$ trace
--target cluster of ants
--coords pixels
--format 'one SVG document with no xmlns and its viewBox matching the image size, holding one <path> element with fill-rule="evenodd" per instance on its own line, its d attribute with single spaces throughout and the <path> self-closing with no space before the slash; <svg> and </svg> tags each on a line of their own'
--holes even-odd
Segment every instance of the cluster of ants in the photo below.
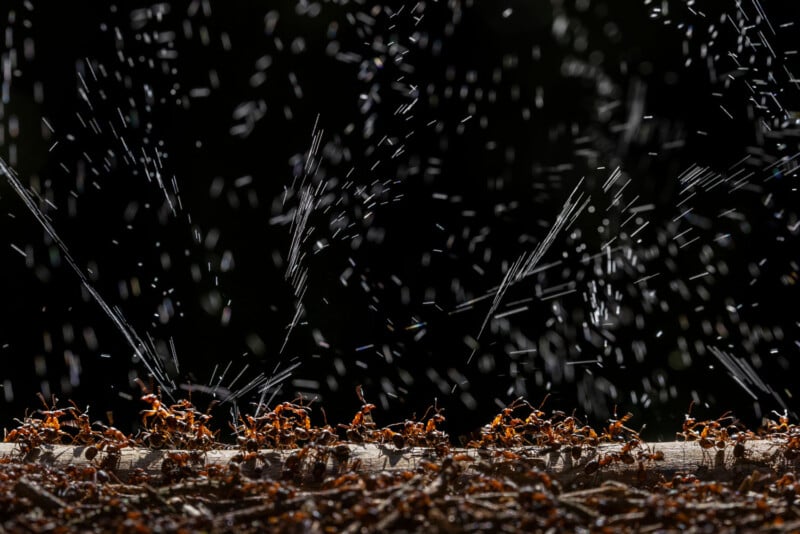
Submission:
<svg viewBox="0 0 800 534">
<path fill-rule="evenodd" d="M 777 441 L 778 450 L 786 461 L 794 461 L 800 458 L 800 426 L 789 423 L 788 415 L 772 412 L 778 419 L 764 418 L 762 425 L 756 432 L 746 429 L 730 412 L 726 412 L 717 419 L 699 421 L 691 416 L 692 403 L 685 417 L 681 431 L 676 433 L 676 437 L 684 441 L 695 442 L 706 452 L 716 451 L 717 458 L 724 459 L 724 451 L 732 445 L 732 455 L 735 461 L 740 461 L 748 457 L 744 442 L 759 439 L 763 439 Z"/>
<path fill-rule="evenodd" d="M 309 406 L 294 402 L 284 402 L 262 413 L 239 416 L 237 425 L 229 424 L 236 435 L 241 461 L 257 459 L 259 449 L 302 449 L 289 457 L 286 463 L 287 476 L 297 473 L 300 465 L 314 457 L 312 463 L 322 469 L 330 455 L 344 463 L 348 448 L 334 445 L 370 443 L 402 449 L 408 447 L 425 447 L 435 450 L 441 458 L 449 452 L 450 438 L 440 427 L 445 421 L 443 410 L 433 405 L 420 420 L 414 419 L 379 428 L 372 417 L 375 405 L 367 402 L 360 386 L 355 389 L 362 406 L 349 424 L 312 426 Z M 44 408 L 18 421 L 19 426 L 6 434 L 5 441 L 17 443 L 21 452 L 27 454 L 43 444 L 72 444 L 85 446 L 85 455 L 90 461 L 101 451 L 105 459 L 113 459 L 123 447 L 139 446 L 203 452 L 219 446 L 218 432 L 209 427 L 213 403 L 203 414 L 186 398 L 171 405 L 163 401 L 161 395 L 145 390 L 141 400 L 149 406 L 141 412 L 141 431 L 132 438 L 114 427 L 109 415 L 109 425 L 90 421 L 88 410 L 82 410 L 73 402 L 60 409 L 54 396 L 50 404 L 39 394 Z M 491 422 L 482 428 L 478 438 L 466 443 L 467 448 L 488 449 L 504 449 L 536 447 L 540 453 L 560 452 L 573 461 L 579 462 L 587 448 L 596 451 L 598 445 L 605 443 L 622 445 L 618 450 L 596 454 L 582 464 L 587 475 L 614 463 L 630 464 L 664 460 L 663 453 L 651 450 L 640 438 L 638 432 L 625 425 L 632 415 L 614 416 L 599 433 L 573 415 L 554 409 L 548 418 L 542 409 L 547 397 L 538 408 L 519 397 L 496 415 Z M 787 461 L 800 458 L 800 426 L 790 424 L 787 415 L 776 414 L 777 420 L 767 419 L 758 433 L 747 430 L 732 414 L 726 413 L 714 420 L 698 420 L 691 415 L 691 404 L 677 438 L 696 443 L 705 451 L 721 453 L 732 446 L 734 460 L 744 459 L 746 440 L 781 438 L 781 448 Z"/>
<path fill-rule="evenodd" d="M 356 443 L 364 443 L 393 444 L 398 450 L 407 447 L 423 447 L 440 448 L 444 453 L 449 445 L 449 437 L 445 432 L 439 429 L 439 425 L 446 421 L 441 409 L 435 406 L 431 408 L 424 414 L 422 419 L 427 421 L 408 420 L 379 429 L 373 420 L 371 413 L 376 406 L 366 402 L 360 385 L 356 391 L 362 406 L 360 410 L 354 417 L 349 425 L 338 425 L 345 433 L 347 440 Z M 434 413 L 429 416 L 432 409 Z"/>
<path fill-rule="evenodd" d="M 49 405 L 42 394 L 38 395 L 45 409 L 36 410 L 36 416 L 26 415 L 21 421 L 17 419 L 19 426 L 6 434 L 3 441 L 16 443 L 21 453 L 28 454 L 44 444 L 60 444 L 67 443 L 86 446 L 84 454 L 91 462 L 101 450 L 106 453 L 106 459 L 116 457 L 122 448 L 132 445 L 133 441 L 121 431 L 113 426 L 113 419 L 109 416 L 109 426 L 99 422 L 90 422 L 88 410 L 81 410 L 74 402 L 70 401 L 70 406 L 59 408 L 55 396 Z"/>
<path fill-rule="evenodd" d="M 476 448 L 501 447 L 506 448 L 530 446 L 542 447 L 557 451 L 565 447 L 588 445 L 596 446 L 601 438 L 591 426 L 583 425 L 574 415 L 568 416 L 562 411 L 554 411 L 549 418 L 545 418 L 545 413 L 541 408 L 546 400 L 536 409 L 522 398 L 518 398 L 496 415 L 490 424 L 485 425 L 480 432 L 480 438 L 467 443 L 468 447 Z M 531 411 L 528 416 L 520 417 L 515 414 L 522 408 L 527 408 Z M 622 422 L 628 419 L 627 415 Z"/>
<path fill-rule="evenodd" d="M 777 421 L 772 419 L 766 419 L 759 433 L 763 437 L 769 439 L 776 439 L 780 440 L 780 448 L 786 461 L 791 462 L 797 461 L 800 457 L 800 425 L 789 423 L 789 419 L 786 413 L 780 414 L 773 412 L 777 417 Z"/>
<path fill-rule="evenodd" d="M 210 408 L 202 413 L 190 401 L 166 402 L 157 392 L 143 391 L 140 432 L 129 437 L 109 423 L 93 422 L 74 402 L 63 408 L 41 396 L 42 408 L 25 417 L 4 437 L 26 455 L 47 444 L 79 444 L 90 464 L 70 465 L 59 480 L 43 477 L 15 482 L 15 491 L 40 492 L 28 498 L 46 509 L 70 509 L 71 521 L 107 521 L 122 514 L 107 513 L 136 498 L 137 507 L 150 510 L 143 516 L 129 516 L 130 525 L 143 524 L 167 510 L 180 514 L 199 530 L 210 525 L 258 524 L 266 516 L 273 526 L 297 524 L 309 517 L 321 517 L 340 527 L 347 521 L 372 526 L 431 524 L 452 527 L 451 515 L 484 528 L 493 517 L 502 523 L 512 514 L 523 519 L 519 525 L 555 524 L 569 513 L 593 522 L 596 507 L 601 514 L 624 504 L 622 497 L 604 498 L 597 487 L 564 492 L 563 479 L 543 468 L 548 452 L 565 463 L 571 462 L 569 479 L 581 487 L 610 465 L 634 469 L 640 486 L 656 480 L 655 493 L 630 495 L 643 502 L 630 507 L 657 507 L 657 521 L 686 526 L 692 517 L 680 509 L 688 503 L 725 500 L 739 494 L 768 515 L 767 503 L 786 502 L 790 510 L 800 489 L 796 471 L 789 471 L 779 478 L 755 471 L 737 487 L 721 482 L 704 482 L 693 474 L 676 474 L 669 482 L 645 470 L 648 463 L 665 459 L 663 453 L 651 450 L 628 425 L 633 415 L 614 416 L 596 431 L 573 414 L 544 410 L 519 398 L 500 411 L 464 449 L 451 449 L 448 435 L 441 429 L 446 417 L 436 404 L 421 417 L 380 428 L 374 418 L 376 408 L 357 387 L 360 407 L 348 424 L 313 426 L 311 406 L 301 401 L 286 402 L 239 417 L 230 425 L 236 437 L 232 460 L 225 465 L 206 461 L 210 450 L 225 447 L 211 424 Z M 731 453 L 736 460 L 756 455 L 745 450 L 747 440 L 772 440 L 787 461 L 800 459 L 800 426 L 791 424 L 785 414 L 767 420 L 758 432 L 747 431 L 729 412 L 712 421 L 693 418 L 691 404 L 677 437 L 709 453 Z M 373 444 L 386 452 L 421 446 L 427 449 L 412 469 L 392 471 L 362 470 L 356 444 Z M 113 465 L 125 447 L 165 448 L 160 475 L 133 468 L 124 484 L 113 483 L 113 490 L 99 483 L 117 480 Z M 259 476 L 259 467 L 280 458 L 281 463 L 270 478 Z M 627 484 L 598 486 L 617 496 Z M 34 462 L 17 462 L 17 468 L 33 473 Z M 619 509 L 616 518 L 628 517 L 627 509 Z M 763 493 L 777 497 L 772 501 L 757 496 Z M 128 496 L 136 484 L 145 489 Z M 240 476 L 247 462 L 248 477 Z"/>
<path fill-rule="evenodd" d="M 167 455 L 163 464 L 165 474 L 182 472 L 194 464 L 202 464 L 202 452 L 225 446 L 218 441 L 219 430 L 214 431 L 209 426 L 213 404 L 203 414 L 189 400 L 183 399 L 173 404 L 166 403 L 159 393 L 146 392 L 140 399 L 149 406 L 141 412 L 141 429 L 136 436 L 128 436 L 114 426 L 109 413 L 109 426 L 99 421 L 91 422 L 87 409 L 82 411 L 73 401 L 66 407 L 59 407 L 55 396 L 49 404 L 42 394 L 38 395 L 44 407 L 18 421 L 18 426 L 6 434 L 4 441 L 16 443 L 21 453 L 25 455 L 46 444 L 67 444 L 85 446 L 84 455 L 93 462 L 100 452 L 106 453 L 97 459 L 101 468 L 113 467 L 123 448 L 139 446 L 155 449 L 165 448 L 177 451 Z M 434 407 L 432 415 L 424 414 L 422 422 L 414 419 L 379 429 L 371 416 L 376 405 L 367 402 L 360 387 L 356 391 L 362 405 L 349 424 L 339 424 L 336 429 L 325 423 L 323 427 L 312 426 L 309 406 L 291 402 L 284 402 L 263 413 L 239 416 L 238 425 L 228 424 L 235 433 L 239 452 L 233 459 L 233 463 L 249 462 L 258 463 L 261 458 L 259 451 L 265 449 L 300 449 L 287 458 L 284 467 L 284 478 L 296 478 L 304 465 L 309 465 L 314 479 L 324 475 L 328 458 L 333 457 L 341 464 L 346 464 L 350 451 L 344 443 L 365 443 L 391 446 L 398 450 L 407 447 L 431 447 L 443 456 L 449 448 L 449 436 L 438 427 L 446 420 L 441 409 Z"/>
<path fill-rule="evenodd" d="M 733 456 L 737 461 L 745 457 L 746 451 L 744 443 L 748 440 L 756 439 L 756 434 L 746 429 L 730 412 L 726 412 L 716 419 L 699 421 L 690 415 L 694 403 L 691 403 L 685 416 L 681 431 L 676 433 L 676 437 L 684 441 L 696 442 L 705 451 L 716 450 L 718 455 L 723 455 L 726 447 L 733 444 Z"/>
<path fill-rule="evenodd" d="M 581 422 L 574 414 L 568 415 L 562 411 L 554 410 L 548 418 L 542 408 L 547 399 L 547 396 L 537 409 L 522 398 L 518 398 L 496 415 L 492 422 L 481 429 L 480 438 L 467 443 L 467 447 L 483 449 L 495 447 L 512 448 L 535 446 L 543 453 L 565 453 L 565 458 L 575 462 L 581 461 L 585 449 L 595 450 L 602 443 L 623 444 L 620 449 L 591 457 L 583 466 L 586 474 L 592 474 L 613 463 L 633 464 L 639 460 L 641 471 L 645 461 L 660 461 L 664 459 L 663 453 L 659 451 L 654 452 L 642 442 L 637 431 L 624 425 L 633 415 L 628 413 L 619 419 L 616 414 L 599 433 L 588 425 Z M 527 416 L 516 416 L 523 407 L 530 411 Z"/>
<path fill-rule="evenodd" d="M 58 400 L 53 396 L 50 404 L 39 394 L 44 409 L 37 410 L 34 415 L 26 415 L 21 421 L 17 419 L 19 426 L 6 434 L 4 441 L 17 443 L 22 453 L 27 453 L 43 444 L 68 444 L 88 446 L 87 455 L 95 456 L 99 451 L 114 452 L 128 446 L 143 445 L 147 447 L 198 450 L 209 450 L 215 445 L 217 432 L 211 431 L 207 425 L 212 416 L 208 413 L 201 413 L 186 399 L 167 406 L 157 394 L 149 393 L 140 398 L 151 407 L 142 411 L 142 432 L 135 438 L 129 437 L 113 426 L 113 418 L 109 413 L 109 426 L 99 421 L 91 422 L 87 409 L 81 410 L 72 400 L 68 407 L 58 407 Z"/>
<path fill-rule="evenodd" d="M 321 427 L 312 427 L 308 407 L 288 402 L 283 402 L 270 411 L 262 415 L 239 417 L 240 424 L 232 428 L 236 432 L 238 444 L 245 450 L 252 451 L 265 448 L 282 449 L 293 449 L 309 443 L 323 445 L 329 445 L 339 441 L 338 432 L 327 423 Z M 431 409 L 423 416 L 423 421 L 409 420 L 378 429 L 371 414 L 377 406 L 367 402 L 360 386 L 355 389 L 362 406 L 349 424 L 340 424 L 336 427 L 343 432 L 347 442 L 359 444 L 368 443 L 384 445 L 391 444 L 398 449 L 406 447 L 432 447 L 443 446 L 449 443 L 449 436 L 437 427 L 446 420 L 441 410 L 435 407 L 433 415 L 427 416 Z"/>
<path fill-rule="evenodd" d="M 313 481 L 320 481 L 324 476 L 328 459 L 332 457 L 340 465 L 347 465 L 350 452 L 345 442 L 351 444 L 374 444 L 402 449 L 406 447 L 431 447 L 442 457 L 449 448 L 449 436 L 437 427 L 446 420 L 440 409 L 433 407 L 433 415 L 428 415 L 430 408 L 423 417 L 423 422 L 412 419 L 379 429 L 372 416 L 376 406 L 367 402 L 360 386 L 355 390 L 362 405 L 349 424 L 338 424 L 336 430 L 326 422 L 322 427 L 311 426 L 309 407 L 289 402 L 283 402 L 264 414 L 239 416 L 239 425 L 233 426 L 241 453 L 234 457 L 235 462 L 252 462 L 258 464 L 262 459 L 258 451 L 264 449 L 299 449 L 286 458 L 283 467 L 282 479 L 302 478 L 304 471 L 308 471 Z M 358 471 L 357 463 L 349 470 Z M 341 440 L 338 430 L 344 434 L 345 439 Z"/>
<path fill-rule="evenodd" d="M 160 394 L 148 393 L 140 399 L 151 407 L 142 412 L 142 422 L 143 432 L 138 440 L 151 448 L 163 448 L 197 450 L 205 451 L 210 449 L 216 444 L 218 431 L 209 430 L 208 424 L 212 417 L 209 412 L 216 403 L 211 404 L 205 414 L 199 412 L 189 400 L 183 399 L 174 404 L 167 406 L 163 403 Z"/>
</svg>

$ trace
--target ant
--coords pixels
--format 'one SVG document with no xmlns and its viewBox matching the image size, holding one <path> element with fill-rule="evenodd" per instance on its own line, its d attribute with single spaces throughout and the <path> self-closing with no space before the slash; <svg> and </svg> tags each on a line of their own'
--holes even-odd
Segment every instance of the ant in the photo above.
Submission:
<svg viewBox="0 0 800 534">
<path fill-rule="evenodd" d="M 361 385 L 356 386 L 356 393 L 362 404 L 361 408 L 355 415 L 350 424 L 338 424 L 339 428 L 343 429 L 348 440 L 355 443 L 374 441 L 380 437 L 374 434 L 376 426 L 370 413 L 377 407 L 373 404 L 367 403 L 363 393 L 363 389 Z"/>
<path fill-rule="evenodd" d="M 62 427 L 76 429 L 77 433 L 71 437 L 71 444 L 90 445 L 94 443 L 98 440 L 98 433 L 92 427 L 88 413 L 88 408 L 82 412 L 75 403 L 70 400 L 72 406 L 70 410 L 73 415 L 73 418 L 62 423 Z"/>
<path fill-rule="evenodd" d="M 289 455 L 284 462 L 281 478 L 283 480 L 291 480 L 299 477 L 302 465 L 305 458 L 309 453 L 310 449 L 306 447 Z"/>
<path fill-rule="evenodd" d="M 601 440 L 612 442 L 619 441 L 625 439 L 623 434 L 627 433 L 630 436 L 635 436 L 639 433 L 628 427 L 623 424 L 632 418 L 633 414 L 629 412 L 621 418 L 617 419 L 616 406 L 614 409 L 614 418 L 608 420 L 609 424 L 600 437 Z"/>
<path fill-rule="evenodd" d="M 447 421 L 443 413 L 444 409 L 438 407 L 438 402 L 435 402 L 434 405 L 429 407 L 423 416 L 423 420 L 432 409 L 433 413 L 426 422 L 423 436 L 418 435 L 415 437 L 424 439 L 421 444 L 417 439 L 417 446 L 422 445 L 432 447 L 436 450 L 437 454 L 441 456 L 447 453 L 449 449 L 449 439 L 447 434 L 437 427 Z"/>
<path fill-rule="evenodd" d="M 25 417 L 23 421 L 15 420 L 21 425 L 5 434 L 4 441 L 17 443 L 22 454 L 27 454 L 37 448 L 44 443 L 43 437 L 39 434 L 37 425 L 33 423 L 32 419 Z"/>
<path fill-rule="evenodd" d="M 327 471 L 327 465 L 328 459 L 331 453 L 330 449 L 326 447 L 319 447 L 312 445 L 306 445 L 301 449 L 291 454 L 285 459 L 281 476 L 281 480 L 297 480 L 301 478 L 303 467 L 310 464 L 311 466 L 310 472 L 311 478 L 314 482 L 321 482 Z"/>
<path fill-rule="evenodd" d="M 162 402 L 160 390 L 159 393 L 149 393 L 142 396 L 141 400 L 149 404 L 151 408 L 148 410 L 141 410 L 142 422 L 143 426 L 148 427 L 148 420 L 155 418 L 157 423 L 155 424 L 163 422 L 170 416 L 170 411 L 165 408 Z"/>
<path fill-rule="evenodd" d="M 640 449 L 639 453 L 640 463 L 640 470 L 643 470 L 643 462 L 640 461 L 648 454 L 643 451 L 643 445 L 637 436 L 626 441 L 620 450 L 601 455 L 599 458 L 594 458 L 585 464 L 584 471 L 587 474 L 592 474 L 602 468 L 617 462 L 629 465 L 635 464 L 636 459 L 631 452 L 635 449 Z M 649 455 L 653 459 L 663 459 L 663 453 L 656 452 Z"/>
<path fill-rule="evenodd" d="M 203 465 L 204 461 L 200 451 L 195 450 L 188 452 L 168 452 L 162 462 L 162 473 L 167 481 L 174 482 L 195 474 L 194 467 Z"/>
<path fill-rule="evenodd" d="M 787 433 L 795 425 L 790 425 L 788 416 L 786 412 L 781 414 L 774 410 L 771 412 L 778 417 L 778 422 L 766 418 L 764 430 L 766 434 L 778 434 Z"/>
<path fill-rule="evenodd" d="M 52 404 L 48 405 L 42 393 L 37 394 L 46 410 L 36 410 L 45 418 L 39 425 L 42 430 L 45 442 L 50 443 L 62 443 L 64 439 L 70 436 L 61 429 L 61 419 L 69 413 L 73 413 L 73 407 L 62 409 L 57 408 L 58 399 L 53 395 L 51 399 Z"/>
</svg>

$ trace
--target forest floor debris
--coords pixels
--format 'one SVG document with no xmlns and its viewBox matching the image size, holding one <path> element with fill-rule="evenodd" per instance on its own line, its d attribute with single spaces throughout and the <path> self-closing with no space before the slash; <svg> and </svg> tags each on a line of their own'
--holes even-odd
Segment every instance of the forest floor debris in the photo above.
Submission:
<svg viewBox="0 0 800 534">
<path fill-rule="evenodd" d="M 693 530 L 736 531 L 797 531 L 800 527 L 798 468 L 800 429 L 778 413 L 756 432 L 747 430 L 730 414 L 702 422 L 687 414 L 674 443 L 646 443 L 626 425 L 629 415 L 612 419 L 598 431 L 563 412 L 546 413 L 521 399 L 509 405 L 464 446 L 454 447 L 443 429 L 445 414 L 435 407 L 422 417 L 379 429 L 371 416 L 375 408 L 359 394 L 363 406 L 348 424 L 313 426 L 308 405 L 286 402 L 241 418 L 234 427 L 237 443 L 223 444 L 210 425 L 211 415 L 198 411 L 187 399 L 168 406 L 156 395 L 148 394 L 140 433 L 131 437 L 108 425 L 90 422 L 88 413 L 74 406 L 59 409 L 54 401 L 18 423 L 0 447 L 0 528 L 11 532 L 126 531 L 225 531 L 350 532 L 425 531 L 429 532 L 586 530 L 596 532 Z"/>
</svg>

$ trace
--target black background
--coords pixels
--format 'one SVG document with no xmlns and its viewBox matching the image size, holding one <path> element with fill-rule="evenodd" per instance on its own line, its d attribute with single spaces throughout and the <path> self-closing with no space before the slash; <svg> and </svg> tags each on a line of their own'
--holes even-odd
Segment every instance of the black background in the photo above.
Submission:
<svg viewBox="0 0 800 534">
<path fill-rule="evenodd" d="M 331 421 L 344 421 L 359 405 L 354 386 L 363 384 L 368 399 L 380 405 L 379 422 L 388 423 L 421 412 L 435 400 L 446 409 L 452 434 L 471 431 L 519 393 L 508 365 L 513 362 L 527 382 L 526 397 L 538 404 L 548 391 L 532 379 L 543 363 L 514 356 L 516 331 L 536 340 L 550 331 L 571 340 L 587 317 L 576 294 L 564 297 L 566 326 L 547 324 L 553 301 L 534 303 L 510 331 L 489 327 L 474 358 L 463 339 L 477 334 L 490 303 L 484 300 L 468 313 L 450 314 L 461 301 L 448 292 L 455 278 L 475 297 L 496 287 L 513 259 L 536 248 L 581 175 L 594 199 L 614 165 L 636 178 L 627 192 L 655 204 L 641 237 L 661 253 L 650 261 L 655 273 L 669 256 L 659 234 L 680 211 L 677 175 L 695 163 L 723 171 L 750 152 L 759 185 L 734 195 L 722 190 L 697 197 L 695 212 L 713 221 L 696 246 L 672 258 L 673 264 L 649 286 L 669 308 L 651 307 L 641 295 L 635 271 L 622 283 L 628 317 L 614 334 L 617 345 L 627 347 L 623 364 L 614 361 L 551 386 L 547 407 L 577 410 L 597 423 L 609 415 L 614 405 L 632 411 L 654 437 L 670 437 L 694 395 L 710 417 L 732 408 L 751 424 L 780 404 L 761 391 L 759 408 L 710 354 L 695 354 L 687 365 L 673 365 L 680 337 L 701 345 L 716 343 L 750 362 L 792 409 L 796 370 L 796 233 L 786 229 L 794 222 L 794 175 L 762 183 L 764 168 L 776 157 L 797 151 L 792 129 L 763 139 L 742 84 L 724 88 L 713 81 L 693 42 L 687 67 L 682 30 L 651 16 L 652 8 L 641 3 L 555 2 L 464 3 L 455 25 L 452 5 L 428 4 L 422 24 L 405 15 L 348 25 L 348 14 L 370 13 L 371 5 L 323 3 L 317 17 L 295 2 L 214 2 L 210 14 L 198 3 L 175 3 L 161 21 L 149 18 L 140 31 L 136 12 L 151 5 L 78 2 L 52 2 L 29 11 L 22 2 L 4 2 L 3 17 L 13 12 L 13 50 L 28 36 L 35 44 L 35 57 L 20 64 L 2 120 L 19 117 L 19 137 L 5 136 L 4 159 L 13 145 L 21 181 L 52 200 L 58 210 L 43 207 L 79 265 L 97 272 L 92 284 L 140 332 L 162 341 L 173 338 L 180 360 L 179 384 L 206 384 L 232 360 L 226 383 L 247 364 L 240 386 L 260 373 L 301 363 L 276 398 L 291 400 L 299 391 L 318 396 Z M 82 289 L 74 272 L 50 260 L 52 245 L 9 186 L 0 184 L 2 296 L 0 311 L 0 379 L 11 382 L 14 395 L 0 396 L 4 425 L 38 403 L 34 395 L 43 389 L 91 407 L 96 418 L 111 409 L 119 426 L 132 429 L 140 406 L 134 376 L 149 380 L 117 329 Z M 363 223 L 364 207 L 348 192 L 342 206 L 357 224 L 345 232 L 369 238 L 332 240 L 325 212 L 310 215 L 311 236 L 304 244 L 309 279 L 303 320 L 280 353 L 297 302 L 284 275 L 291 234 L 284 218 L 297 198 L 280 201 L 310 143 L 317 120 L 326 146 L 317 176 L 340 179 L 353 167 L 352 181 L 372 191 L 376 181 L 391 184 L 369 223 Z M 404 59 L 408 72 L 388 60 L 367 79 L 358 77 L 363 65 L 343 63 L 330 55 L 329 42 L 368 58 L 378 37 L 407 36 L 422 28 L 442 51 L 411 49 Z M 129 117 L 123 136 L 134 151 L 162 144 L 164 179 L 176 176 L 184 209 L 172 217 L 162 194 L 137 165 L 124 160 L 122 146 L 105 125 L 118 119 L 117 106 Z M 586 266 L 565 251 L 584 241 L 590 253 L 599 253 L 603 240 L 586 230 L 599 226 L 605 206 L 599 200 L 597 213 L 580 216 L 583 239 L 558 238 L 542 263 L 562 259 L 574 276 Z M 675 297 L 674 283 L 701 272 L 704 243 L 730 268 L 728 274 L 708 278 L 709 299 Z M 633 94 L 644 87 L 644 111 L 655 126 L 629 141 L 611 125 L 623 123 Z M 230 134 L 236 107 L 245 101 L 264 102 L 267 110 L 246 138 Z M 392 113 L 410 99 L 391 85 L 402 75 L 423 88 L 412 120 Z M 159 46 L 135 37 L 151 30 L 175 31 L 176 60 L 159 61 Z M 554 20 L 568 16 L 570 31 L 589 35 L 587 51 L 576 51 L 554 36 Z M 367 118 L 358 97 L 377 86 L 374 135 L 361 135 Z M 667 398 L 642 405 L 643 381 L 676 388 Z M 598 70 L 582 77 L 563 74 L 569 58 L 598 62 Z M 782 332 L 748 346 L 739 323 Z M 167 291 L 180 315 L 163 324 L 153 316 Z M 383 138 L 411 133 L 403 155 L 393 160 Z M 617 397 L 587 395 L 584 388 L 600 378 L 616 386 Z M 725 310 L 731 303 L 744 305 L 728 331 L 707 331 L 701 321 L 731 325 Z M 488 229 L 487 245 L 470 250 L 462 229 Z M 765 3 L 773 21 L 799 20 L 777 1 Z M 207 98 L 188 97 L 191 88 L 208 86 L 212 68 L 221 82 Z M 266 54 L 272 58 L 263 85 L 251 84 L 257 61 Z M 381 377 L 403 386 L 402 376 L 414 378 L 396 398 L 387 398 Z M 141 296 L 122 299 L 118 282 L 139 279 Z M 647 341 L 647 357 L 638 362 L 627 349 L 638 338 Z M 708 21 L 732 10 L 733 1 L 706 6 Z M 66 352 L 80 360 L 79 381 L 70 385 Z M 532 282 L 509 290 L 506 302 L 533 295 Z M 609 120 L 598 119 L 598 106 L 604 100 L 620 102 Z M 781 100 L 796 109 L 796 86 L 783 82 Z M 777 50 L 792 50 L 792 31 L 772 37 Z M 96 82 L 87 70 L 87 60 L 113 74 Z M 612 95 L 597 95 L 599 72 L 608 78 Z M 104 125 L 100 136 L 80 124 L 93 116 Z M 735 206 L 745 222 L 713 218 Z M 719 50 L 735 49 L 736 38 L 722 31 Z M 280 13 L 274 33 L 265 32 L 265 14 Z M 88 85 L 92 109 L 81 99 L 79 71 Z M 235 269 L 219 271 L 226 250 L 235 257 Z M 222 306 L 231 300 L 231 323 L 221 325 Z M 145 83 L 158 98 L 146 112 Z M 544 88 L 545 106 L 535 108 L 536 87 Z M 76 178 L 81 159 L 87 179 L 81 189 Z M 726 246 L 718 247 L 717 232 L 734 236 Z M 405 326 L 425 321 L 424 337 Z M 101 171 L 93 177 L 84 155 L 88 154 Z M 396 351 L 390 363 L 379 355 L 383 347 Z M 211 45 L 199 41 L 200 27 L 207 27 Z M 313 254 L 317 239 L 327 239 L 330 246 Z M 737 118 L 729 121 L 720 111 L 720 101 Z M 42 115 L 56 132 L 43 136 Z M 44 100 L 34 99 L 36 82 L 44 88 Z M 520 119 L 523 107 L 532 109 L 533 120 Z M 290 76 L 300 81 L 302 97 L 295 93 Z M 28 250 L 28 263 L 9 244 Z M 472 269 L 477 257 L 483 262 L 483 275 Z M 335 40 L 329 36 L 332 21 L 339 23 Z M 235 187 L 241 176 L 253 176 L 247 185 Z M 182 32 L 185 22 L 194 28 L 190 39 Z M 757 278 L 749 268 L 764 259 Z M 119 61 L 119 53 L 134 59 L 132 66 Z M 677 148 L 664 148 L 673 139 L 684 140 Z M 467 98 L 458 97 L 461 85 L 469 86 Z M 211 399 L 194 392 L 201 407 Z M 675 8 L 674 20 L 691 16 Z M 154 69 L 138 58 L 155 58 Z M 350 267 L 348 286 L 339 278 Z M 291 49 L 299 36 L 305 49 Z M 475 406 L 459 395 L 466 389 Z M 647 246 L 633 246 L 645 258 Z M 69 213 L 71 191 L 77 208 Z"/>
</svg>

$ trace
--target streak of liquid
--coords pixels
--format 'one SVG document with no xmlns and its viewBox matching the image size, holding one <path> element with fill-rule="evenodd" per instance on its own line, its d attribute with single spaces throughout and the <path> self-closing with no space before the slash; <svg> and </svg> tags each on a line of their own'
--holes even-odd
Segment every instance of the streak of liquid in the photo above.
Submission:
<svg viewBox="0 0 800 534">
<path fill-rule="evenodd" d="M 161 361 L 154 349 L 146 344 L 136 330 L 125 318 L 121 311 L 116 307 L 111 307 L 92 285 L 88 278 L 72 256 L 67 246 L 57 233 L 55 229 L 42 211 L 36 204 L 29 191 L 23 186 L 16 173 L 4 160 L 0 157 L 0 171 L 34 217 L 47 234 L 52 238 L 63 254 L 71 268 L 75 272 L 83 286 L 121 333 L 135 354 L 142 362 L 161 387 L 162 391 L 172 398 L 172 391 L 176 388 L 176 384 L 168 374 Z"/>
</svg>

